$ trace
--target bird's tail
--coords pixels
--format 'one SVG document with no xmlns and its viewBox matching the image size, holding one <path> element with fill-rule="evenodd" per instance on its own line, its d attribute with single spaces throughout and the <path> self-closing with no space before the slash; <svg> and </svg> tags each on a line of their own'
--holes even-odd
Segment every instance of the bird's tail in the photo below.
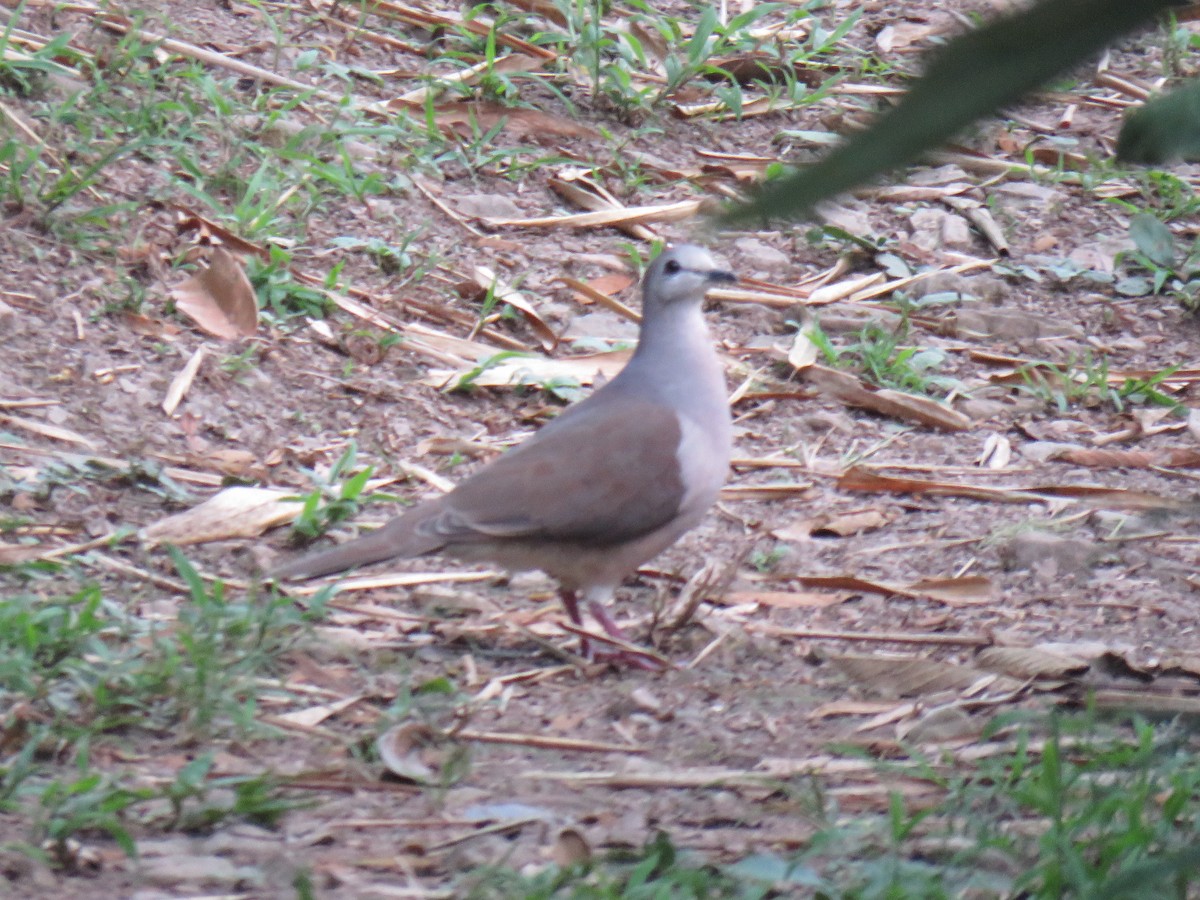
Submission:
<svg viewBox="0 0 1200 900">
<path fill-rule="evenodd" d="M 410 513 L 393 520 L 377 530 L 338 546 L 303 556 L 280 565 L 268 573 L 268 577 L 277 580 L 295 580 L 313 578 L 364 566 L 392 558 L 411 558 L 440 550 L 441 542 L 421 533 L 417 527 L 426 516 Z"/>
</svg>

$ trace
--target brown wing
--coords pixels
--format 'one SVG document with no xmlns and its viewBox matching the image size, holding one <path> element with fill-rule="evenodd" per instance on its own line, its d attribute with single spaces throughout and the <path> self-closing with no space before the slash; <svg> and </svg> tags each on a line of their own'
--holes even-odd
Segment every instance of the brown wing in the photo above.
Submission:
<svg viewBox="0 0 1200 900">
<path fill-rule="evenodd" d="M 530 440 L 503 455 L 457 487 L 444 501 L 443 512 L 420 526 L 453 545 L 489 537 L 610 545 L 634 539 L 665 525 L 677 514 L 684 492 L 677 455 L 681 434 L 676 413 L 656 403 L 623 399 L 620 403 L 594 405 L 583 414 L 552 424 Z"/>
</svg>

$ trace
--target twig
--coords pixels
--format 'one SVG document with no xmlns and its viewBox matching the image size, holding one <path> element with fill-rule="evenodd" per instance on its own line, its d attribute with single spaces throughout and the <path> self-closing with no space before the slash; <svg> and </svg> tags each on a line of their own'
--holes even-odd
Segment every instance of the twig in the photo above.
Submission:
<svg viewBox="0 0 1200 900">
<path fill-rule="evenodd" d="M 446 215 L 466 230 L 478 237 L 483 237 L 484 233 L 474 227 L 463 217 L 448 207 L 427 188 L 419 178 L 413 177 L 410 182 L 433 204 Z"/>
<path fill-rule="evenodd" d="M 448 732 L 447 737 L 456 740 L 523 746 L 572 752 L 587 752 L 641 754 L 648 752 L 647 748 L 641 747 L 580 739 L 518 733 L 500 732 L 485 732 L 463 730 Z"/>
<path fill-rule="evenodd" d="M 473 831 L 426 847 L 424 852 L 431 853 L 451 848 L 467 841 L 490 835 L 502 834 L 519 829 L 531 824 L 544 823 L 545 819 L 535 816 L 511 820 L 480 828 Z"/>
<path fill-rule="evenodd" d="M 982 634 L 941 634 L 929 633 L 923 634 L 896 632 L 854 632 L 816 629 L 801 629 L 783 628 L 767 624 L 747 623 L 744 629 L 774 636 L 810 639 L 846 640 L 846 641 L 980 647 L 992 646 L 995 642 L 989 637 Z"/>
<path fill-rule="evenodd" d="M 675 668 L 674 664 L 666 657 L 652 649 L 619 639 L 607 634 L 592 631 L 569 622 L 564 621 L 559 623 L 560 627 L 569 632 L 587 640 L 600 642 L 634 655 L 650 658 L 667 668 Z"/>
</svg>

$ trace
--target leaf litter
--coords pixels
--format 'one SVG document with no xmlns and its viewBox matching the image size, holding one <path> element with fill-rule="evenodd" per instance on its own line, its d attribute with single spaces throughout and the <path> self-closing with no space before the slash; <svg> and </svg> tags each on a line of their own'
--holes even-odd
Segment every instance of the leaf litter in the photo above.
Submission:
<svg viewBox="0 0 1200 900">
<path fill-rule="evenodd" d="M 675 842 L 726 862 L 743 851 L 784 852 L 804 842 L 804 813 L 723 815 L 711 806 L 716 788 L 779 799 L 771 780 L 820 772 L 847 809 L 886 812 L 889 792 L 874 761 L 830 757 L 826 745 L 867 735 L 881 756 L 920 736 L 962 764 L 1005 751 L 1005 738 L 980 739 L 987 710 L 1085 701 L 1155 714 L 1197 711 L 1200 676 L 1188 639 L 1195 589 L 1193 551 L 1180 541 L 1124 542 L 1101 564 L 1066 576 L 1005 567 L 1007 532 L 1042 524 L 1093 542 L 1103 522 L 1067 510 L 1134 510 L 1188 524 L 1195 436 L 1093 401 L 1059 408 L 1050 395 L 1085 377 L 1118 390 L 1190 359 L 1187 318 L 1164 299 L 1136 302 L 1070 278 L 1050 291 L 1018 268 L 1048 234 L 1065 253 L 1124 237 L 1130 222 L 1064 171 L 1079 154 L 1024 152 L 1039 131 L 1019 121 L 930 161 L 960 167 L 952 181 L 876 186 L 856 193 L 909 275 L 864 248 L 804 240 L 804 230 L 755 232 L 790 261 L 772 272 L 719 236 L 711 241 L 747 279 L 714 295 L 713 322 L 737 390 L 738 456 L 777 464 L 740 465 L 714 516 L 631 587 L 615 611 L 638 634 L 655 633 L 657 609 L 705 561 L 729 561 L 749 535 L 758 551 L 735 565 L 730 584 L 713 583 L 658 649 L 677 667 L 660 676 L 590 671 L 576 659 L 545 579 L 422 565 L 343 580 L 313 641 L 285 652 L 259 706 L 260 721 L 289 726 L 284 738 L 221 744 L 213 776 L 271 768 L 317 802 L 267 842 L 301 834 L 313 873 L 347 897 L 416 880 L 438 891 L 461 865 L 580 858 L 645 837 L 667 820 Z M 751 96 L 740 122 L 722 100 L 679 96 L 659 138 L 642 136 L 583 102 L 576 119 L 546 91 L 529 110 L 452 97 L 490 71 L 473 59 L 460 77 L 354 83 L 356 107 L 377 115 L 407 93 L 452 141 L 492 130 L 515 140 L 541 135 L 568 155 L 571 167 L 514 182 L 501 170 L 441 175 L 432 193 L 350 204 L 308 222 L 312 248 L 348 232 L 388 239 L 420 217 L 435 276 L 406 285 L 348 253 L 345 284 L 330 286 L 330 260 L 317 253 L 294 256 L 291 276 L 323 291 L 339 311 L 320 327 L 291 330 L 252 319 L 239 256 L 270 260 L 267 243 L 238 234 L 230 209 L 145 208 L 132 226 L 167 235 L 165 261 L 208 247 L 225 275 L 179 285 L 182 319 L 165 311 L 166 287 L 151 282 L 138 318 L 103 318 L 101 300 L 87 293 L 63 299 L 58 285 L 93 273 L 22 269 L 0 367 L 0 401 L 34 397 L 59 402 L 4 412 L 0 459 L 28 507 L 5 541 L 39 557 L 67 551 L 107 592 L 172 623 L 188 596 L 162 551 L 125 542 L 98 552 L 122 526 L 194 546 L 196 563 L 235 590 L 254 576 L 253 552 L 284 539 L 251 538 L 283 510 L 273 498 L 312 489 L 306 470 L 339 455 L 352 434 L 372 464 L 401 474 L 423 441 L 506 443 L 555 410 L 536 386 L 611 378 L 624 358 L 552 344 L 581 302 L 631 292 L 632 266 L 615 274 L 587 256 L 622 257 L 628 241 L 694 236 L 702 212 L 789 158 L 775 141 L 783 129 L 831 136 L 829 112 L 895 91 L 895 85 L 840 84 L 812 108 Z M 1000 294 L 911 310 L 909 343 L 928 346 L 950 334 L 959 344 L 945 363 L 971 394 L 940 400 L 873 386 L 861 371 L 821 370 L 814 344 L 793 339 L 798 308 L 877 315 L 874 303 L 949 274 L 969 280 L 1008 250 Z M 240 15 L 162 4 L 183 32 L 159 50 L 267 83 L 287 84 Z M 328 6 L 323 52 L 352 46 L 359 62 L 383 71 L 422 42 L 398 40 L 382 22 L 487 35 L 487 19 L 383 2 L 355 33 Z M 1101 152 L 1139 84 L 1104 71 L 1074 94 L 1044 95 L 1029 114 L 1089 151 Z M 401 746 L 392 762 L 444 790 L 433 813 L 424 789 L 390 781 L 355 748 L 379 735 L 382 712 L 416 686 L 457 691 L 454 703 L 430 711 L 437 729 Z M 103 852 L 85 887 L 65 873 L 51 874 L 62 897 L 127 892 L 137 877 L 121 853 Z M 480 181 L 493 193 L 523 195 L 523 216 L 485 216 L 476 235 L 446 211 Z M 924 204 L 971 223 L 969 246 L 915 244 L 909 213 Z M 492 74 L 535 81 L 556 55 L 505 32 Z M 341 329 L 396 335 L 400 343 L 356 366 L 368 393 L 350 389 Z M 252 375 L 230 374 L 210 340 L 250 336 L 267 347 Z M 515 299 L 520 316 L 481 318 L 478 297 L 432 286 L 470 284 Z M 1027 209 L 1001 186 L 1053 183 L 1066 201 Z M 178 758 L 183 745 L 170 736 L 146 735 L 144 770 Z M 439 835 L 396 866 L 396 844 L 415 821 Z M 1189 405 L 1198 373 L 1185 365 L 1156 386 Z M 1105 372 L 1062 374 L 1100 342 L 1114 348 Z M 986 431 L 1008 465 L 980 466 L 983 427 L 966 400 L 987 404 Z M 886 34 L 885 53 L 907 52 L 937 33 L 935 27 Z M 216 858 L 189 844 L 197 858 L 268 869 L 247 843 Z M 195 893 L 235 888 L 180 869 L 170 887 Z M 13 260 L 31 260 L 28 231 L 17 224 L 0 237 Z M 189 502 L 155 488 L 144 462 L 197 492 Z M 204 48 L 212 38 L 241 28 L 248 59 Z M 50 503 L 40 499 L 61 466 L 86 475 Z M 1087 436 L 1049 454 L 1036 448 L 1058 424 Z M 614 176 L 614 155 L 652 176 L 635 192 Z M 939 791 L 916 776 L 902 782 L 906 795 L 932 803 Z M 239 454 L 235 472 L 257 472 L 258 486 L 232 487 L 225 453 Z M 846 698 L 899 684 L 904 702 Z M 548 810 L 565 824 L 550 837 L 527 810 Z M 760 338 L 783 351 L 773 367 L 754 354 Z M 1099 196 L 1138 196 L 1138 185 L 1108 183 Z M 762 64 L 751 54 L 724 59 L 733 73 Z M 598 135 L 616 130 L 631 140 L 613 153 Z M 101 12 L 78 3 L 67 14 L 84 25 Z M 418 500 L 427 483 L 400 482 L 403 500 Z M 431 449 L 441 479 L 462 475 Z M 291 593 L 308 603 L 322 588 L 305 584 Z M 39 3 L 29 28 L 52 29 Z M 317 85 L 309 104 L 342 98 Z M 101 178 L 87 190 L 98 202 L 111 187 Z M 493 819 L 471 819 L 484 800 Z M 232 512 L 213 500 L 241 496 Z M 969 728 L 942 731 L 961 714 Z"/>
</svg>

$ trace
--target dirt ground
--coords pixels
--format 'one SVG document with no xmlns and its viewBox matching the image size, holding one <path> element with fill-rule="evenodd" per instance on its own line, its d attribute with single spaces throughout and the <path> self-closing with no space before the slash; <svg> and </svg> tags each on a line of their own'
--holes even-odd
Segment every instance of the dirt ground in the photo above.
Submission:
<svg viewBox="0 0 1200 900">
<path fill-rule="evenodd" d="M 949 155 L 830 207 L 828 220 L 919 270 L 984 263 L 910 287 L 912 329 L 899 343 L 939 354 L 932 374 L 957 381 L 949 400 L 966 424 L 957 431 L 853 406 L 786 360 L 806 303 L 714 302 L 709 317 L 735 392 L 736 464 L 718 509 L 621 592 L 614 615 L 675 665 L 663 675 L 586 665 L 576 658 L 548 580 L 537 574 L 447 580 L 469 568 L 429 559 L 387 567 L 430 576 L 409 586 L 340 592 L 313 632 L 283 653 L 255 711 L 257 734 L 122 727 L 93 740 L 95 767 L 166 779 L 200 752 L 215 752 L 214 775 L 274 772 L 311 804 L 268 828 L 237 821 L 192 833 L 130 822 L 137 860 L 100 833 L 84 835 L 76 869 L 3 861 L 14 896 L 289 896 L 297 872 L 308 872 L 319 897 L 453 896 L 461 873 L 492 863 L 532 872 L 580 837 L 593 852 L 642 844 L 663 829 L 677 845 L 719 862 L 803 848 L 819 821 L 796 787 L 814 773 L 845 815 L 886 813 L 888 781 L 871 767 L 840 775 L 824 755 L 835 742 L 894 756 L 902 739 L 974 747 L 997 709 L 1039 709 L 1078 696 L 1081 684 L 1181 698 L 1196 694 L 1196 468 L 1200 435 L 1194 419 L 1197 325 L 1172 296 L 1123 296 L 1110 280 L 1055 276 L 1066 262 L 1121 278 L 1132 206 L 1153 205 L 1146 183 L 1108 163 L 1128 95 L 1111 76 L 1148 85 L 1161 75 L 1161 39 L 1134 38 L 1066 85 L 976 129 Z M 261 325 L 253 339 L 222 343 L 165 306 L 169 289 L 186 275 L 145 263 L 178 255 L 193 235 L 176 231 L 177 203 L 237 231 L 231 220 L 182 191 L 184 175 L 133 153 L 72 202 L 136 201 L 136 213 L 113 216 L 111 247 L 79 249 L 11 203 L 0 231 L 0 476 L 11 483 L 72 457 L 97 456 L 203 474 L 174 494 L 152 478 L 77 478 L 40 495 L 13 488 L 0 496 L 27 523 L 4 540 L 46 550 L 152 524 L 212 497 L 224 478 L 304 492 L 349 446 L 405 501 L 437 491 L 413 466 L 450 479 L 533 430 L 562 404 L 545 391 L 506 387 L 447 392 L 421 380 L 444 365 L 341 309 L 328 316 L 328 334 L 299 320 Z M 507 176 L 453 161 L 415 169 L 398 142 L 359 162 L 421 183 L 360 201 L 347 197 L 311 212 L 280 204 L 296 268 L 323 276 L 334 266 L 391 322 L 415 323 L 501 351 L 510 348 L 461 324 L 478 317 L 478 297 L 454 288 L 478 264 L 516 284 L 563 341 L 548 354 L 559 359 L 590 349 L 582 337 L 629 339 L 632 326 L 559 282 L 628 272 L 626 247 L 650 243 L 613 228 L 489 226 L 481 220 L 578 213 L 547 182 L 568 167 L 602 168 L 601 180 L 629 207 L 724 196 L 740 186 L 728 158 L 704 177 L 678 178 L 723 153 L 787 160 L 815 153 L 799 132 L 839 130 L 879 101 L 852 92 L 740 122 L 678 117 L 663 107 L 636 123 L 588 100 L 580 87 L 572 94 L 592 135 L 497 135 L 561 160 Z M 356 99 L 386 100 L 419 86 L 428 60 L 353 37 L 320 16 L 280 14 L 281 34 L 249 5 L 144 3 L 145 27 L 287 75 L 304 49 L 388 76 L 352 82 Z M 660 238 L 705 242 L 739 275 L 793 290 L 844 261 L 829 284 L 886 271 L 887 259 L 837 238 L 809 241 L 805 225 L 716 234 L 695 218 L 649 225 Z M 109 602 L 169 622 L 189 599 L 164 548 L 133 539 L 81 553 L 39 581 L 0 569 L 0 592 L 60 596 L 96 582 Z M 833 4 L 826 21 L 864 9 L 847 42 L 911 71 L 920 52 L 977 4 Z M 197 569 L 241 596 L 265 566 L 294 552 L 284 527 L 258 537 L 216 540 L 184 548 Z M 808 307 L 836 347 L 852 347 L 867 322 L 896 325 L 895 308 L 862 298 Z M 83 48 L 107 39 L 83 14 L 31 3 L 19 25 L 42 36 L 72 31 Z M 426 278 L 385 270 L 338 238 L 397 242 L 410 234 L 413 258 L 438 263 Z M 1183 409 L 1110 398 L 1128 373 L 1154 373 L 1181 369 L 1157 387 Z M 386 773 L 371 745 L 388 726 L 404 723 L 398 765 L 424 767 L 432 787 Z M 1094 375 L 1093 387 L 1029 386 L 1013 370 L 1036 360 Z M 671 631 L 679 590 L 707 565 L 713 582 L 689 622 Z M 198 347 L 209 350 L 173 414 L 160 404 Z M 538 334 L 521 316 L 501 316 L 491 329 L 538 352 Z M 122 278 L 138 282 L 146 297 L 135 317 L 109 303 Z M 313 100 L 279 115 L 290 123 L 329 121 L 330 107 Z M 533 84 L 521 100 L 570 121 L 554 92 Z M 195 165 L 217 166 L 232 136 L 197 143 Z M 422 44 L 431 32 L 369 18 L 366 27 Z M 28 822 L 0 813 L 0 845 L 27 839 Z M 370 504 L 336 535 L 386 519 L 386 505 Z M 655 161 L 641 185 L 618 174 L 635 159 Z M 986 211 L 1006 243 L 989 242 L 971 210 Z M 1189 243 L 1198 221 L 1189 213 L 1171 225 Z M 266 117 L 236 119 L 258 141 Z M 461 732 L 451 740 L 429 739 L 425 726 Z M 35 100 L 4 102 L 35 120 Z M 1197 169 L 1178 165 L 1170 173 L 1191 186 Z M 1085 664 L 1051 667 L 1047 651 Z M 998 651 L 1040 649 L 1017 662 Z M 636 307 L 634 286 L 616 296 Z"/>
</svg>

